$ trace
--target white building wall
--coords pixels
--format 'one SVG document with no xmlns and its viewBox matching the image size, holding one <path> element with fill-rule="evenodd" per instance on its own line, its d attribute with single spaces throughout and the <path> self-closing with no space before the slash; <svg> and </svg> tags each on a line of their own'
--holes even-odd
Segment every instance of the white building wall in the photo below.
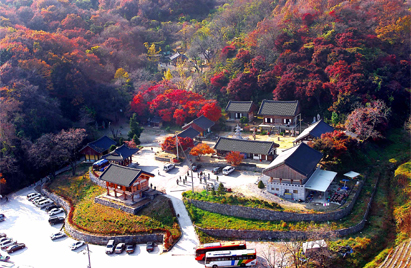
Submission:
<svg viewBox="0 0 411 268">
<path fill-rule="evenodd" d="M 305 200 L 305 187 L 304 185 L 296 184 L 280 183 L 274 182 L 268 182 L 267 187 L 267 191 L 274 194 L 284 197 L 286 190 L 288 190 L 288 192 L 292 194 L 291 197 L 292 198 L 296 200 L 300 199 Z"/>
</svg>

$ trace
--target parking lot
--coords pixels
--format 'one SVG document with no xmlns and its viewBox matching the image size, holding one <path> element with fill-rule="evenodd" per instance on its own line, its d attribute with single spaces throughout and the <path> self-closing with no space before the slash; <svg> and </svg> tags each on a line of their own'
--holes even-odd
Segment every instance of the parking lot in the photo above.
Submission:
<svg viewBox="0 0 411 268">
<path fill-rule="evenodd" d="M 6 215 L 6 220 L 0 223 L 0 232 L 4 232 L 8 236 L 19 242 L 26 244 L 26 248 L 10 254 L 11 258 L 8 263 L 0 262 L 0 267 L 28 267 L 39 268 L 63 267 L 88 267 L 88 256 L 84 247 L 72 252 L 69 247 L 75 240 L 68 237 L 63 238 L 53 241 L 50 238 L 51 234 L 58 232 L 62 226 L 62 224 L 50 226 L 48 222 L 49 217 L 45 211 L 38 208 L 25 198 L 28 193 L 33 192 L 32 188 L 26 188 L 14 194 L 9 196 L 9 202 L 1 202 L 1 208 L 0 212 Z M 92 267 L 118 267 L 129 265 L 134 262 L 139 266 L 153 265 L 153 267 L 171 267 L 173 263 L 181 267 L 203 267 L 203 265 L 194 260 L 194 257 L 187 254 L 179 254 L 179 256 L 173 256 L 173 252 L 161 254 L 158 245 L 152 253 L 147 253 L 145 245 L 137 245 L 135 253 L 129 255 L 124 252 L 120 254 L 105 255 L 105 246 L 90 245 L 90 258 Z M 4 251 L 0 251 L 2 255 L 8 255 Z"/>
<path fill-rule="evenodd" d="M 88 267 L 88 255 L 85 246 L 72 252 L 69 247 L 76 241 L 68 237 L 62 238 L 54 241 L 50 239 L 51 234 L 58 232 L 63 224 L 50 226 L 48 222 L 49 215 L 35 206 L 26 198 L 27 193 L 34 192 L 33 188 L 25 188 L 9 196 L 9 202 L 2 202 L 0 212 L 6 215 L 6 220 L 0 223 L 0 230 L 19 242 L 26 244 L 26 248 L 11 254 L 11 258 L 9 263 L 0 262 L 0 267 L 30 267 L 34 268 L 61 267 Z M 133 157 L 133 162 L 140 163 L 137 167 L 156 175 L 150 182 L 159 189 L 164 189 L 172 201 L 176 211 L 180 216 L 179 221 L 184 235 L 169 253 L 160 253 L 161 248 L 157 246 L 154 252 L 150 253 L 146 252 L 146 245 L 137 245 L 135 253 L 129 255 L 126 253 L 106 255 L 104 246 L 89 245 L 91 267 L 116 267 L 134 262 L 138 265 L 160 267 L 201 267 L 205 265 L 194 260 L 194 247 L 199 243 L 190 220 L 181 199 L 181 192 L 191 189 L 191 176 L 185 185 L 175 183 L 178 177 L 184 178 L 188 170 L 188 166 L 179 166 L 166 173 L 162 169 L 164 162 L 154 161 L 154 153 L 158 148 L 151 149 L 146 147 Z M 203 169 L 199 170 L 211 175 L 209 181 L 217 185 L 220 181 L 228 188 L 239 189 L 247 185 L 253 185 L 258 177 L 252 172 L 235 171 L 227 176 L 220 174 L 218 183 L 215 175 L 211 174 L 211 169 Z M 206 185 L 200 181 L 194 172 L 194 185 L 196 189 L 201 189 Z M 249 243 L 254 248 L 260 248 L 262 243 Z M 263 267 L 260 259 L 259 266 Z"/>
</svg>

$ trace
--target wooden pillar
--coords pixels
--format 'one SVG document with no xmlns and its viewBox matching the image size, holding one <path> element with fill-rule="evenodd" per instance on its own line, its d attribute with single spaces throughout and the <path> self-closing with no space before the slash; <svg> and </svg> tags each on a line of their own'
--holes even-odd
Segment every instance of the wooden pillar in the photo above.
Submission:
<svg viewBox="0 0 411 268">
<path fill-rule="evenodd" d="M 117 198 L 117 193 L 116 189 L 114 189 L 114 193 L 116 198 Z"/>
<path fill-rule="evenodd" d="M 124 200 L 127 200 L 125 191 L 123 189 Z"/>
<path fill-rule="evenodd" d="M 110 187 L 106 186 L 107 191 L 107 195 L 110 196 L 109 189 L 109 188 Z"/>
<path fill-rule="evenodd" d="M 131 197 L 133 203 L 134 201 L 134 194 L 132 192 Z"/>
</svg>

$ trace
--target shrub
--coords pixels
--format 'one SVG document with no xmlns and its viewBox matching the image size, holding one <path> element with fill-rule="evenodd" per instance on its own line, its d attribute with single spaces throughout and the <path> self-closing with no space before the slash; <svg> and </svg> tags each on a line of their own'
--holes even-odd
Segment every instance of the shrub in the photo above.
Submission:
<svg viewBox="0 0 411 268">
<path fill-rule="evenodd" d="M 258 188 L 261 189 L 265 188 L 265 187 L 264 183 L 260 180 L 258 184 Z"/>
</svg>

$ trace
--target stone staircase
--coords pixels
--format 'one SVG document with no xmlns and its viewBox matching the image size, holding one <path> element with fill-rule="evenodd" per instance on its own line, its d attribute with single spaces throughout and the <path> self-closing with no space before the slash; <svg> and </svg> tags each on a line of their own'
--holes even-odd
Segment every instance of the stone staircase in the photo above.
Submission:
<svg viewBox="0 0 411 268">
<path fill-rule="evenodd" d="M 397 246 L 394 251 L 389 254 L 384 261 L 379 267 L 380 268 L 410 268 L 411 266 L 411 239 L 410 239 L 406 241 Z"/>
</svg>

